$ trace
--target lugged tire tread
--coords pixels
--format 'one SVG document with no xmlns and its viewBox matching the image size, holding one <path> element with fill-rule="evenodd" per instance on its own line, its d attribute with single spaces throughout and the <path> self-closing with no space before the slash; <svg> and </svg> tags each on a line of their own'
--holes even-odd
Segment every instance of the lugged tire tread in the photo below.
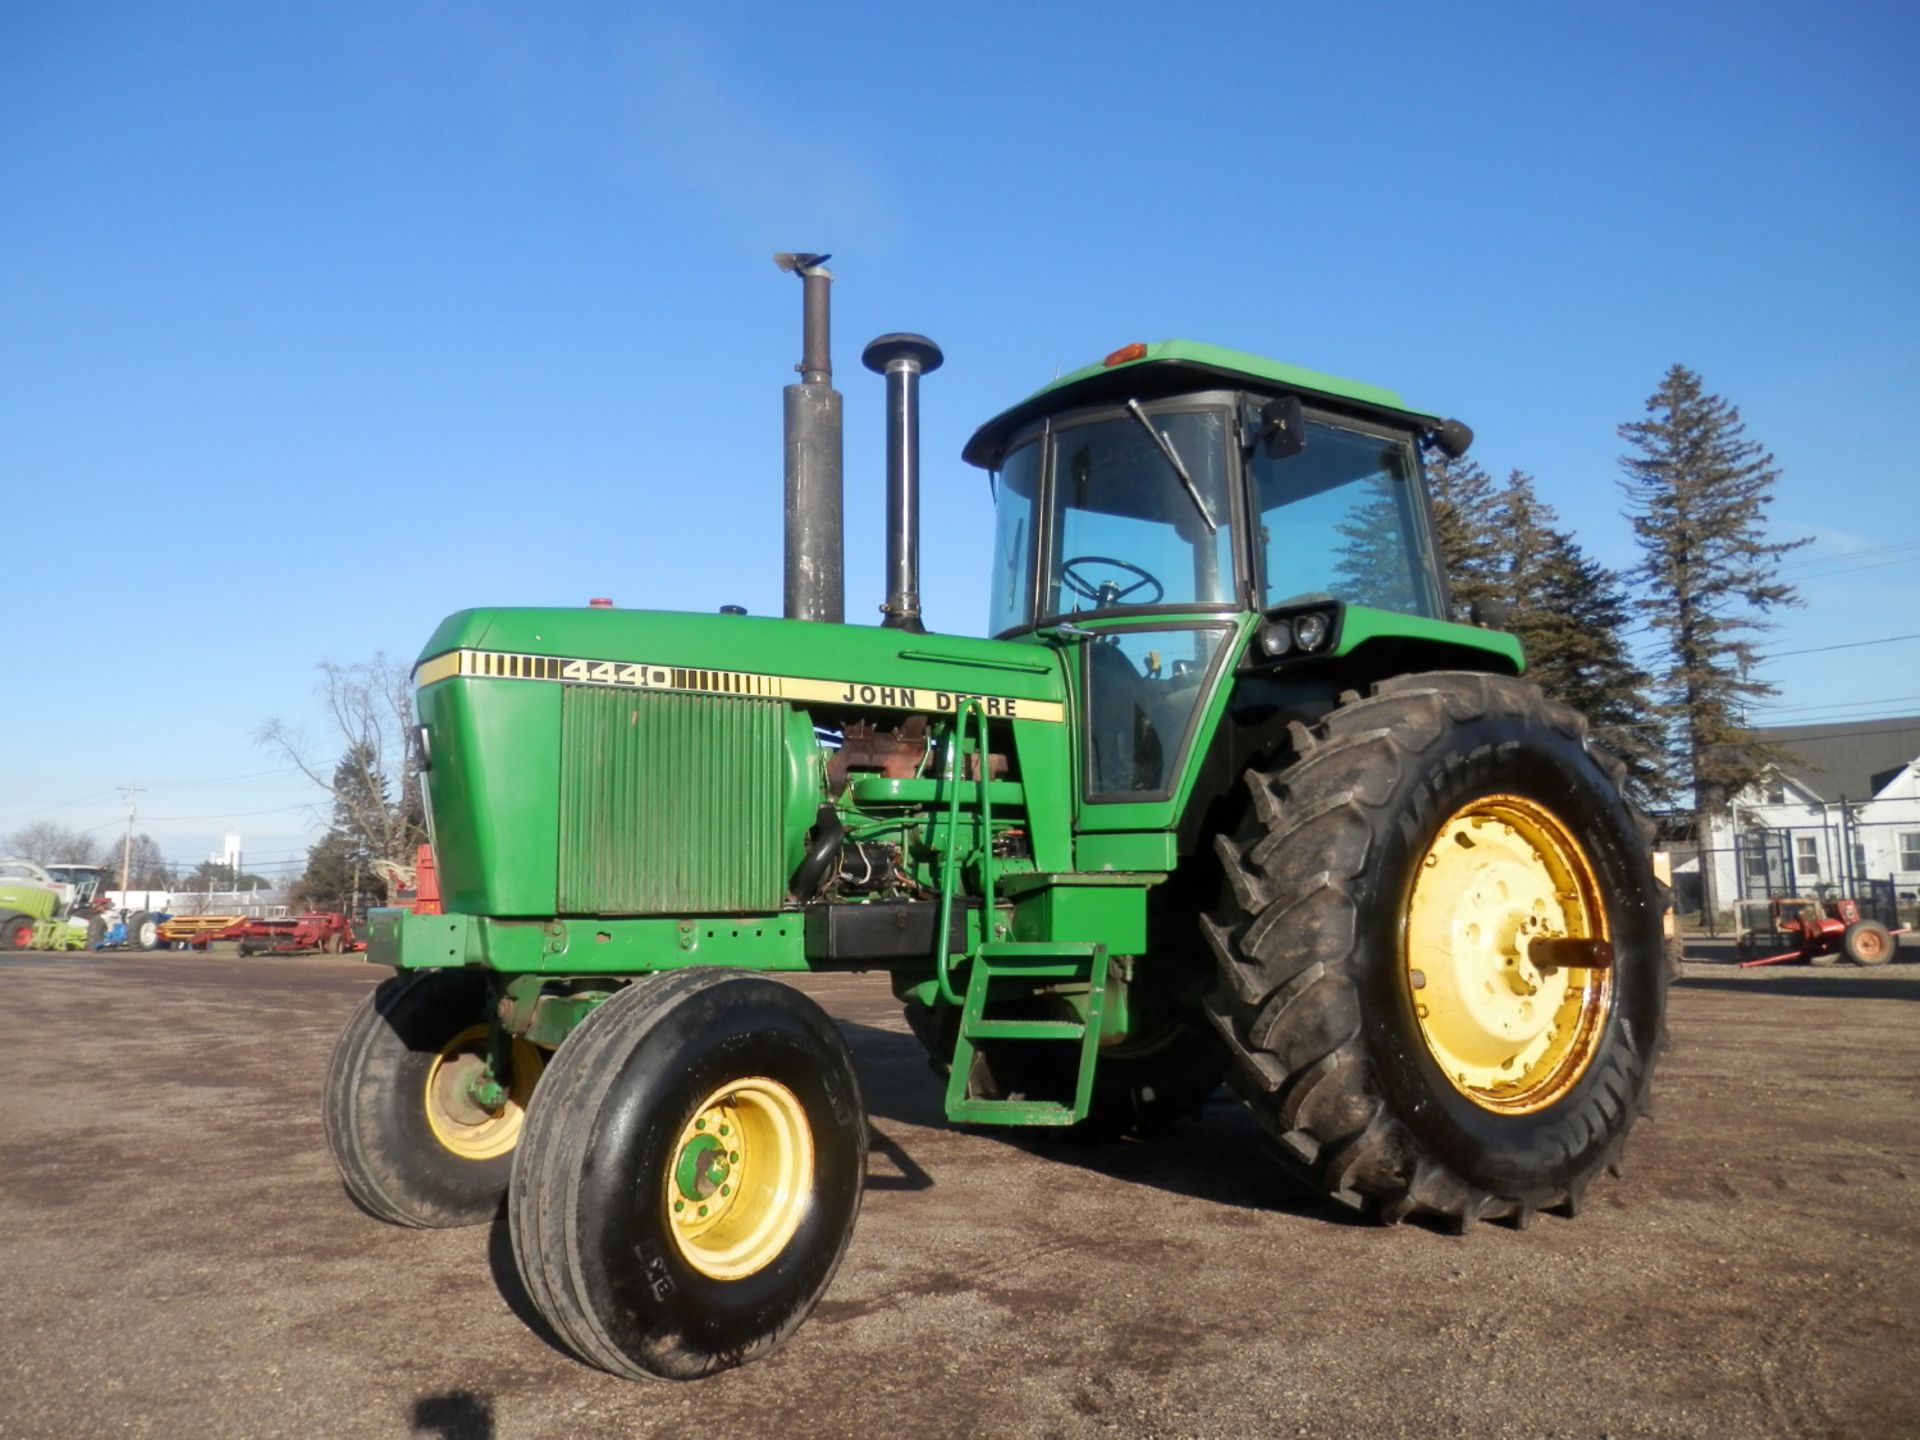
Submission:
<svg viewBox="0 0 1920 1440">
<path fill-rule="evenodd" d="M 1345 883 L 1366 867 L 1380 808 L 1392 801 L 1408 760 L 1442 742 L 1452 726 L 1495 715 L 1529 719 L 1580 743 L 1618 787 L 1625 767 L 1590 741 L 1584 716 L 1507 677 L 1452 672 L 1404 675 L 1380 682 L 1365 699 L 1350 691 L 1315 727 L 1291 723 L 1292 754 L 1276 769 L 1250 769 L 1246 778 L 1263 834 L 1248 843 L 1222 836 L 1215 841 L 1239 920 L 1228 925 L 1203 917 L 1202 931 L 1218 962 L 1219 981 L 1204 1008 L 1233 1054 L 1235 1082 L 1270 1098 L 1252 1106 L 1288 1167 L 1302 1170 L 1338 1201 L 1360 1203 L 1388 1224 L 1424 1215 L 1449 1228 L 1465 1229 L 1480 1219 L 1513 1218 L 1522 1229 L 1541 1207 L 1578 1211 L 1589 1177 L 1576 1175 L 1563 1194 L 1503 1196 L 1475 1189 L 1423 1157 L 1409 1161 L 1391 1118 L 1368 1088 L 1370 1063 L 1360 1051 L 1359 995 L 1350 973 L 1356 942 L 1356 903 Z M 1604 1090 L 1610 1112 L 1627 1110 L 1636 1091 L 1650 1109 L 1650 1087 L 1639 1079 L 1668 1044 L 1664 1018 L 1651 1046 L 1629 1045 L 1624 1056 L 1609 1056 Z M 1668 945 L 1661 988 L 1679 971 L 1675 947 Z M 1639 832 L 1650 840 L 1653 827 L 1635 812 Z"/>
</svg>

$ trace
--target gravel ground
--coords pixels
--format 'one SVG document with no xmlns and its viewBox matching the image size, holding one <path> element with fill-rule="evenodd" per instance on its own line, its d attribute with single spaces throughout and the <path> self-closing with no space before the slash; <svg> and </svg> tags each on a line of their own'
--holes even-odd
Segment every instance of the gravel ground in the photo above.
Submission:
<svg viewBox="0 0 1920 1440">
<path fill-rule="evenodd" d="M 839 1275 L 811 1321 L 772 1359 L 693 1386 L 623 1383 L 579 1364 L 544 1341 L 514 1277 L 504 1227 L 406 1232 L 366 1219 L 342 1194 L 323 1144 L 316 1099 L 327 1050 L 352 1005 L 381 975 L 353 958 L 252 958 L 216 954 L 0 959 L 0 983 L 30 1027 L 0 1058 L 11 1103 L 0 1131 L 0 1436 L 426 1436 L 447 1439 L 669 1434 L 1191 1436 L 1906 1436 L 1920 1430 L 1920 1370 L 1911 1361 L 1916 1316 L 1920 967 L 1755 970 L 1695 959 L 1672 1004 L 1676 1048 L 1661 1071 L 1659 1120 L 1636 1131 L 1625 1179 L 1598 1183 L 1576 1221 L 1545 1215 L 1525 1233 L 1487 1225 L 1464 1237 L 1358 1224 L 1276 1177 L 1243 1113 L 1226 1098 L 1154 1144 L 1073 1145 L 944 1128 L 937 1087 L 876 976 L 808 980 L 852 1040 L 873 1113 L 875 1151 L 861 1224 Z"/>
</svg>

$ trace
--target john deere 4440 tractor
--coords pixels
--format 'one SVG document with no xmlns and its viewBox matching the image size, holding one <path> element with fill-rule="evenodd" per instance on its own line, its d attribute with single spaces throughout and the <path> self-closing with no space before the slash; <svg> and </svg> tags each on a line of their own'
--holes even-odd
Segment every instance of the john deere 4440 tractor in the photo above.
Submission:
<svg viewBox="0 0 1920 1440">
<path fill-rule="evenodd" d="M 507 1217 L 524 1287 L 553 1330 L 585 1360 L 629 1377 L 694 1377 L 765 1354 L 800 1323 L 833 1277 L 860 1208 L 869 1133 L 855 1068 L 837 1026 L 783 974 L 883 970 L 945 1082 L 946 1115 L 963 1125 L 1076 1126 L 1145 1135 L 1229 1084 L 1269 1134 L 1277 1162 L 1359 1211 L 1456 1227 L 1578 1206 L 1591 1178 L 1617 1162 L 1664 1041 L 1666 897 L 1614 760 L 1589 745 L 1584 721 L 1528 685 L 1513 637 L 1453 618 L 1423 482 L 1423 451 L 1463 452 L 1470 433 L 1381 389 L 1194 342 L 1131 345 L 1053 382 L 982 425 L 963 454 L 994 477 L 988 639 L 925 633 L 917 600 L 917 380 L 941 360 L 925 338 L 894 334 L 866 348 L 889 388 L 888 600 L 879 626 L 839 624 L 837 429 L 789 437 L 789 609 L 829 619 L 587 609 L 468 609 L 443 621 L 419 658 L 417 716 L 445 912 L 375 911 L 369 958 L 394 969 L 341 1034 L 325 1087 L 326 1130 L 349 1192 L 375 1216 L 430 1227 Z M 808 360 L 787 408 L 839 419 L 824 346 L 824 272 L 806 256 Z"/>
</svg>

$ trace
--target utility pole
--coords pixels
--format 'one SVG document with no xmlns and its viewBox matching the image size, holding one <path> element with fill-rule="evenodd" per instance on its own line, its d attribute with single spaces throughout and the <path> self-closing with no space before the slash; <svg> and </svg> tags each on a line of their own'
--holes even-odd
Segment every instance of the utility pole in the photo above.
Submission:
<svg viewBox="0 0 1920 1440">
<path fill-rule="evenodd" d="M 123 857 L 120 875 L 120 888 L 122 895 L 122 905 L 126 903 L 130 877 L 130 851 L 136 812 L 135 796 L 143 791 L 143 787 L 129 786 L 118 787 L 126 797 L 128 806 L 127 826 L 123 847 Z"/>
</svg>

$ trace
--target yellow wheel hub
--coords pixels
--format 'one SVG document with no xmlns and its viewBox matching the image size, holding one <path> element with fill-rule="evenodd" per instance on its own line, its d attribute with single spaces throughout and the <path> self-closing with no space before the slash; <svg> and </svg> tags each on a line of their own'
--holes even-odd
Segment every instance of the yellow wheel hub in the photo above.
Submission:
<svg viewBox="0 0 1920 1440">
<path fill-rule="evenodd" d="M 474 1090 L 485 1077 L 488 1062 L 489 1032 L 487 1025 L 475 1024 L 453 1037 L 433 1060 L 425 1085 L 425 1111 L 433 1134 L 449 1151 L 469 1160 L 488 1160 L 510 1152 L 518 1141 L 527 1105 L 544 1064 L 542 1053 L 529 1042 L 515 1038 L 512 1050 L 512 1078 L 508 1093 L 498 1105 L 483 1105 Z"/>
<path fill-rule="evenodd" d="M 1483 1108 L 1503 1113 L 1525 1113 L 1545 1108 L 1569 1091 L 1591 1060 L 1612 1005 L 1605 907 L 1591 864 L 1569 828 L 1544 806 L 1519 796 L 1495 795 L 1473 801 L 1447 817 L 1416 870 L 1405 929 L 1405 976 L 1416 1021 L 1428 1050 L 1459 1092 Z M 1542 941 L 1590 941 L 1591 965 L 1546 963 L 1538 957 L 1554 951 Z M 1577 943 L 1556 953 L 1581 954 Z"/>
<path fill-rule="evenodd" d="M 792 1091 L 773 1079 L 754 1077 L 728 1083 L 705 1098 L 680 1133 L 664 1183 L 663 1198 L 671 1233 L 683 1258 L 696 1270 L 718 1280 L 736 1280 L 755 1273 L 774 1260 L 792 1238 L 810 1204 L 814 1165 L 813 1136 L 803 1107 Z"/>
</svg>

